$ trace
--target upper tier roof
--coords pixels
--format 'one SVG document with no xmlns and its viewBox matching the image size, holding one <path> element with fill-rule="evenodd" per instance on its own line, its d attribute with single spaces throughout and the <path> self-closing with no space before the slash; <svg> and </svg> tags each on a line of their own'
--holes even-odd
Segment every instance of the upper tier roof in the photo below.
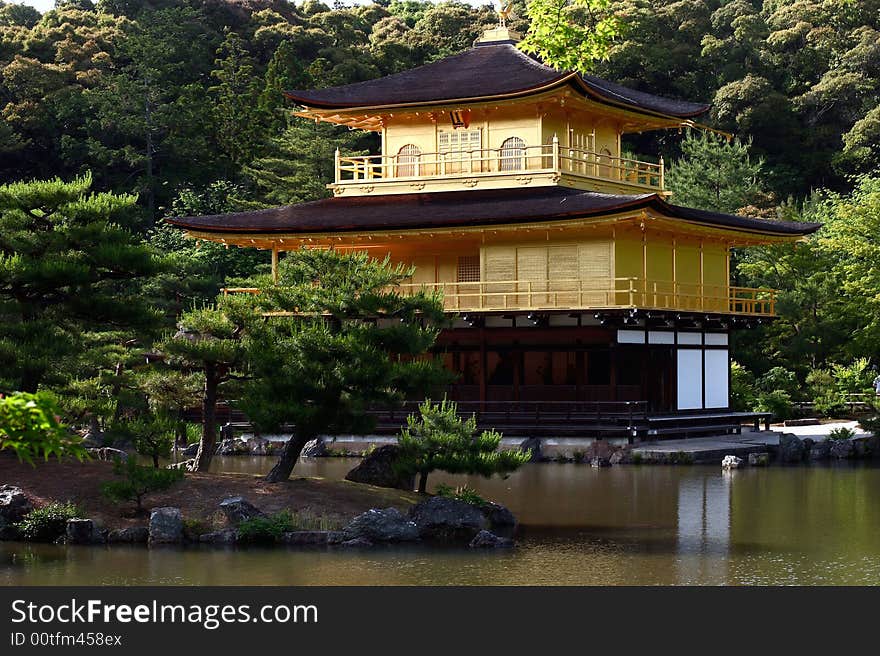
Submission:
<svg viewBox="0 0 880 656">
<path fill-rule="evenodd" d="M 461 53 L 403 72 L 368 81 L 322 89 L 287 91 L 286 96 L 307 107 L 324 109 L 337 108 L 418 106 L 456 102 L 472 102 L 494 98 L 523 96 L 560 86 L 569 85 L 593 100 L 643 112 L 679 118 L 690 118 L 705 112 L 710 105 L 675 100 L 630 89 L 594 76 L 556 70 L 541 63 L 508 43 L 493 43 L 477 46 Z"/>
<path fill-rule="evenodd" d="M 615 195 L 582 191 L 560 187 L 541 187 L 528 189 L 476 190 L 429 193 L 392 194 L 377 196 L 336 197 L 282 207 L 230 214 L 167 219 L 169 223 L 185 229 L 210 233 L 308 234 L 466 227 L 539 222 L 604 215 L 649 208 L 666 216 L 700 224 L 746 232 L 785 236 L 806 235 L 818 229 L 820 224 L 766 220 L 687 208 L 669 204 L 656 194 L 632 195 Z"/>
</svg>

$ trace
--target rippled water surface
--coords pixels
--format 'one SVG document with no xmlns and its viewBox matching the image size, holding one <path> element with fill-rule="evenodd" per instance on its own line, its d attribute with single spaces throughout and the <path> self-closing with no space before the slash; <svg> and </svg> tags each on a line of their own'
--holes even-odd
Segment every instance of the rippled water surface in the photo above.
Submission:
<svg viewBox="0 0 880 656">
<path fill-rule="evenodd" d="M 468 483 L 483 495 L 508 505 L 523 522 L 516 549 L 500 553 L 403 547 L 354 552 L 335 550 L 242 549 L 238 550 L 105 548 L 0 543 L 0 583 L 8 585 L 77 584 L 287 584 L 291 585 L 492 584 L 880 584 L 880 468 L 840 466 L 753 469 L 724 474 L 716 467 L 621 466 L 598 470 L 585 465 L 532 464 L 503 481 L 432 475 L 431 485 Z M 340 479 L 355 462 L 349 459 L 321 459 L 303 462 L 298 474 Z M 271 460 L 260 458 L 219 458 L 217 470 L 259 472 L 271 466 Z"/>
</svg>

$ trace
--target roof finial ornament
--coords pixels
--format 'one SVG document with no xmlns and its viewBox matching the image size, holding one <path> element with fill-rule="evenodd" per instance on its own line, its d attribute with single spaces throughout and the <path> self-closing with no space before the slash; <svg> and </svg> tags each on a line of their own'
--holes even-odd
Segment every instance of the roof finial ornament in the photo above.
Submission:
<svg viewBox="0 0 880 656">
<path fill-rule="evenodd" d="M 493 4 L 499 17 L 498 28 L 507 28 L 507 19 L 513 19 L 517 17 L 514 12 L 513 7 L 513 2 L 510 0 L 494 0 Z"/>
</svg>

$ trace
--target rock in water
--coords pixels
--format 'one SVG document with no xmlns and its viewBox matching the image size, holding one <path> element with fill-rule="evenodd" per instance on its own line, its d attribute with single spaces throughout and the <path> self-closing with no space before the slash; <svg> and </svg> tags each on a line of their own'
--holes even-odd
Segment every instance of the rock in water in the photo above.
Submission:
<svg viewBox="0 0 880 656">
<path fill-rule="evenodd" d="M 779 460 L 784 463 L 796 463 L 804 460 L 806 453 L 805 448 L 803 443 L 795 434 L 785 433 L 779 437 L 779 445 L 778 452 Z"/>
<path fill-rule="evenodd" d="M 97 531 L 92 520 L 88 519 L 71 519 L 67 521 L 65 541 L 69 544 L 91 544 L 102 541 L 100 532 Z"/>
<path fill-rule="evenodd" d="M 482 530 L 472 539 L 468 546 L 471 548 L 508 548 L 514 546 L 513 540 L 504 537 L 500 537 L 486 530 Z"/>
<path fill-rule="evenodd" d="M 220 510 L 223 512 L 230 524 L 236 525 L 245 520 L 265 516 L 263 512 L 241 496 L 225 498 L 219 505 Z"/>
<path fill-rule="evenodd" d="M 269 442 L 265 439 L 257 437 L 249 438 L 245 443 L 248 451 L 251 455 L 267 455 L 269 450 Z"/>
<path fill-rule="evenodd" d="M 301 454 L 302 457 L 323 457 L 327 455 L 327 448 L 322 438 L 318 438 L 313 440 L 308 441 L 303 447 Z"/>
<path fill-rule="evenodd" d="M 545 462 L 547 459 L 542 452 L 542 443 L 540 438 L 528 438 L 522 441 L 519 447 L 521 450 L 530 452 L 530 462 Z"/>
<path fill-rule="evenodd" d="M 769 457 L 769 453 L 764 452 L 760 453 L 750 453 L 748 457 L 748 464 L 751 466 L 765 466 L 769 465 L 770 458 Z"/>
<path fill-rule="evenodd" d="M 610 467 L 611 465 L 610 459 L 605 457 L 597 456 L 591 459 L 591 466 L 594 468 L 599 468 Z"/>
<path fill-rule="evenodd" d="M 229 528 L 199 535 L 198 541 L 202 543 L 213 544 L 234 544 L 238 538 L 238 532 L 234 529 Z"/>
<path fill-rule="evenodd" d="M 513 513 L 507 508 L 500 504 L 492 502 L 488 502 L 478 507 L 488 521 L 492 530 L 496 530 L 501 529 L 506 532 L 509 532 L 517 526 L 517 520 Z"/>
<path fill-rule="evenodd" d="M 0 488 L 0 529 L 10 526 L 22 520 L 27 514 L 33 510 L 33 505 L 27 496 L 21 488 L 10 485 L 2 485 Z"/>
<path fill-rule="evenodd" d="M 149 538 L 149 529 L 144 526 L 138 526 L 119 529 L 110 531 L 107 537 L 107 541 L 111 543 L 138 544 L 147 543 Z"/>
<path fill-rule="evenodd" d="M 349 548 L 370 548 L 374 546 L 373 542 L 367 539 L 362 537 L 358 537 L 338 543 L 337 546 Z"/>
<path fill-rule="evenodd" d="M 721 467 L 725 470 L 731 470 L 741 468 L 745 462 L 742 459 L 734 455 L 726 455 L 722 460 Z"/>
<path fill-rule="evenodd" d="M 371 509 L 354 518 L 342 531 L 342 536 L 347 542 L 361 537 L 374 542 L 394 542 L 413 541 L 419 539 L 419 530 L 415 523 L 409 520 L 395 508 L 386 508 L 384 509 Z"/>
<path fill-rule="evenodd" d="M 467 542 L 471 540 L 481 531 L 489 528 L 489 520 L 478 507 L 455 499 L 436 496 L 419 503 L 410 510 L 410 518 L 418 527 L 419 535 L 424 538 L 444 541 L 459 542 Z"/>
<path fill-rule="evenodd" d="M 819 460 L 824 460 L 829 458 L 831 445 L 829 440 L 823 440 L 815 442 L 808 455 L 809 459 L 814 461 Z"/>
<path fill-rule="evenodd" d="M 298 531 L 287 532 L 282 535 L 281 542 L 285 544 L 296 546 L 325 546 L 329 544 L 337 544 L 346 541 L 344 536 L 341 532 L 335 531 L 302 530 Z"/>
<path fill-rule="evenodd" d="M 184 536 L 182 515 L 179 508 L 170 507 L 154 508 L 150 513 L 149 532 L 149 542 L 151 545 L 156 544 L 174 544 L 182 542 Z"/>
<path fill-rule="evenodd" d="M 847 459 L 855 457 L 854 450 L 853 441 L 849 439 L 842 440 L 833 440 L 830 449 L 830 457 L 838 459 Z"/>
<path fill-rule="evenodd" d="M 220 445 L 216 449 L 215 455 L 228 456 L 245 455 L 249 453 L 247 446 L 242 440 L 235 438 L 229 438 L 221 441 Z"/>
<path fill-rule="evenodd" d="M 402 475 L 394 470 L 394 464 L 400 453 L 400 447 L 396 445 L 385 445 L 376 449 L 364 457 L 361 462 L 346 475 L 345 480 L 381 487 L 400 489 L 412 491 L 415 484 L 415 475 Z"/>
</svg>

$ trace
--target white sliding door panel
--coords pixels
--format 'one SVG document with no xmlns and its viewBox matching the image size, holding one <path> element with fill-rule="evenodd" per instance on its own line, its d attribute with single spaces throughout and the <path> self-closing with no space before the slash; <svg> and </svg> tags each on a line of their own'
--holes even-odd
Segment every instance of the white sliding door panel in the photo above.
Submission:
<svg viewBox="0 0 880 656">
<path fill-rule="evenodd" d="M 698 349 L 677 349 L 677 406 L 678 410 L 691 409 L 702 409 L 703 381 L 703 374 L 702 351 Z"/>
<path fill-rule="evenodd" d="M 705 400 L 706 408 L 726 408 L 729 404 L 729 391 L 728 387 L 729 377 L 728 349 L 710 349 L 705 351 Z"/>
</svg>

